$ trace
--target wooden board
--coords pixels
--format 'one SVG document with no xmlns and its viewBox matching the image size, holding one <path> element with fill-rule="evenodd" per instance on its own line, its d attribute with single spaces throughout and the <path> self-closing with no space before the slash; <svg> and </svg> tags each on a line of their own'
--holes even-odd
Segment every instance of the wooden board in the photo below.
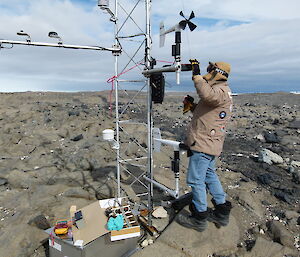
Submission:
<svg viewBox="0 0 300 257">
<path fill-rule="evenodd" d="M 107 221 L 107 217 L 106 217 L 104 212 L 105 210 L 100 207 L 100 203 L 101 202 L 97 201 L 81 209 L 83 215 L 84 225 L 81 229 L 77 229 L 74 225 L 72 226 L 73 238 L 74 244 L 78 243 L 83 246 L 94 240 L 100 236 L 101 236 L 109 232 L 106 228 Z M 82 240 L 82 244 L 80 244 L 80 240 Z"/>
</svg>

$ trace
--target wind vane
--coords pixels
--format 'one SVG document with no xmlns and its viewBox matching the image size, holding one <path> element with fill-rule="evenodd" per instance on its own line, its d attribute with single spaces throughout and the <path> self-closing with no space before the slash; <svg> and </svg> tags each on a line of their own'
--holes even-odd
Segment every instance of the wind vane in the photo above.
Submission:
<svg viewBox="0 0 300 257">
<path fill-rule="evenodd" d="M 189 28 L 192 32 L 196 29 L 197 25 L 195 25 L 192 21 L 191 23 L 191 19 L 195 18 L 195 15 L 193 11 L 191 13 L 189 19 L 185 18 L 185 17 L 182 11 L 179 14 L 185 19 L 181 21 L 167 30 L 165 30 L 164 24 L 162 21 L 160 24 L 160 47 L 163 47 L 165 42 L 165 36 L 170 33 L 175 31 L 175 43 L 172 47 L 172 55 L 174 58 L 174 65 L 170 65 L 165 67 L 146 70 L 143 73 L 145 76 L 153 74 L 157 74 L 167 72 L 176 72 L 176 80 L 177 84 L 180 84 L 180 72 L 183 71 L 190 71 L 192 66 L 184 64 L 181 64 L 181 30 L 185 30 L 187 24 Z"/>
</svg>

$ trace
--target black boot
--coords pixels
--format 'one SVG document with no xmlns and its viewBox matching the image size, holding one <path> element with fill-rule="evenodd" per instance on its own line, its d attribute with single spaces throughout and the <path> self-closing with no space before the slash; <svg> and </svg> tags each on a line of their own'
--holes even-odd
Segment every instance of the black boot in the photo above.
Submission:
<svg viewBox="0 0 300 257">
<path fill-rule="evenodd" d="M 182 213 L 181 213 L 177 216 L 176 221 L 181 225 L 185 227 L 194 229 L 198 231 L 199 232 L 203 232 L 207 227 L 207 221 L 208 213 L 207 211 L 203 212 L 198 212 L 195 208 L 193 204 L 190 204 L 191 215 L 185 215 Z"/>
<path fill-rule="evenodd" d="M 232 205 L 230 201 L 227 201 L 223 204 L 219 204 L 217 205 L 213 199 L 212 201 L 214 205 L 215 209 L 209 213 L 208 220 L 209 221 L 214 222 L 218 227 L 223 226 L 227 226 L 229 222 L 229 218 L 230 212 L 232 208 Z"/>
</svg>

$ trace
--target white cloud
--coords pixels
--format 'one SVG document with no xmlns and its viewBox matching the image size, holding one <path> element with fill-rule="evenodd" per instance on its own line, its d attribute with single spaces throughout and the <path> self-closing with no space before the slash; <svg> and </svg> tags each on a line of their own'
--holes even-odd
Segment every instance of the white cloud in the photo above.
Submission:
<svg viewBox="0 0 300 257">
<path fill-rule="evenodd" d="M 232 0 L 201 0 L 177 1 L 161 0 L 158 5 L 154 0 L 153 5 L 154 12 L 165 17 L 173 16 L 174 17 L 178 14 L 180 10 L 185 10 L 187 13 L 193 9 L 197 16 L 204 17 L 222 19 L 249 21 L 272 19 L 276 20 L 293 19 L 300 18 L 299 10 L 300 8 L 300 2 L 297 0 L 289 0 L 285 1 L 277 0 L 244 0 L 240 1 Z"/>
<path fill-rule="evenodd" d="M 218 23 L 208 29 L 200 25 L 196 31 L 183 33 L 182 55 L 185 62 L 191 57 L 195 57 L 201 60 L 203 71 L 209 60 L 215 61 L 222 60 L 230 62 L 233 66 L 231 78 L 233 84 L 238 88 L 240 81 L 255 85 L 262 83 L 285 83 L 287 73 L 289 83 L 296 85 L 300 80 L 300 76 L 297 69 L 300 65 L 300 47 L 298 43 L 300 39 L 298 32 L 300 26 L 299 1 L 290 0 L 285 2 L 267 0 L 263 1 L 253 0 L 236 1 L 204 0 L 176 1 L 165 0 L 161 1 L 152 1 L 153 23 L 157 25 L 163 18 L 167 26 L 173 25 L 180 19 L 178 13 L 184 9 L 187 15 L 192 8 L 198 16 L 210 18 L 221 19 Z M 111 53 L 88 51 L 41 48 L 21 46 L 16 46 L 10 50 L 0 49 L 0 91 L 53 90 L 100 90 L 109 88 L 106 82 L 107 78 L 114 74 L 114 60 Z M 0 0 L 0 38 L 21 40 L 15 33 L 21 29 L 31 34 L 33 41 L 54 42 L 46 36 L 49 31 L 57 31 L 62 37 L 65 43 L 110 46 L 114 43 L 114 28 L 113 23 L 109 22 L 109 15 L 100 11 L 96 5 L 89 8 L 69 0 Z M 174 39 L 174 34 L 168 35 L 165 48 L 158 48 L 158 28 L 153 27 L 153 56 L 158 59 L 171 60 L 171 45 Z M 137 9 L 132 15 L 143 30 L 145 19 L 143 14 L 144 5 L 142 0 Z M 135 34 L 141 32 L 129 18 L 121 35 Z M 137 42 L 123 42 L 124 50 L 131 55 L 136 51 Z M 232 26 L 228 26 L 227 20 L 249 21 L 249 23 Z M 119 0 L 126 10 L 136 2 L 125 0 Z M 125 65 L 129 61 L 125 51 L 119 61 Z M 136 71 L 124 76 L 132 78 L 141 77 Z M 143 56 L 143 46 L 135 61 L 141 60 Z M 125 14 L 120 10 L 121 19 Z M 135 64 L 131 62 L 127 68 L 131 67 Z M 172 73 L 167 78 L 173 79 Z M 189 74 L 182 77 L 188 79 Z"/>
</svg>

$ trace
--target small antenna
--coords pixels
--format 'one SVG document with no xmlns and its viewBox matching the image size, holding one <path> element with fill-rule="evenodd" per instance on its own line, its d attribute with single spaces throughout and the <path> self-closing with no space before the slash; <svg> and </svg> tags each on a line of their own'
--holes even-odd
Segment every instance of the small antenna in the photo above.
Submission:
<svg viewBox="0 0 300 257">
<path fill-rule="evenodd" d="M 48 35 L 48 37 L 52 38 L 56 38 L 60 41 L 57 43 L 61 45 L 62 44 L 63 44 L 61 37 L 59 36 L 57 32 L 51 31 L 53 32 L 49 32 Z"/>
<path fill-rule="evenodd" d="M 28 43 L 31 42 L 31 38 L 30 35 L 22 30 L 19 31 L 21 32 L 17 32 L 17 35 L 21 36 L 25 36 L 28 38 L 26 40 Z"/>
</svg>

